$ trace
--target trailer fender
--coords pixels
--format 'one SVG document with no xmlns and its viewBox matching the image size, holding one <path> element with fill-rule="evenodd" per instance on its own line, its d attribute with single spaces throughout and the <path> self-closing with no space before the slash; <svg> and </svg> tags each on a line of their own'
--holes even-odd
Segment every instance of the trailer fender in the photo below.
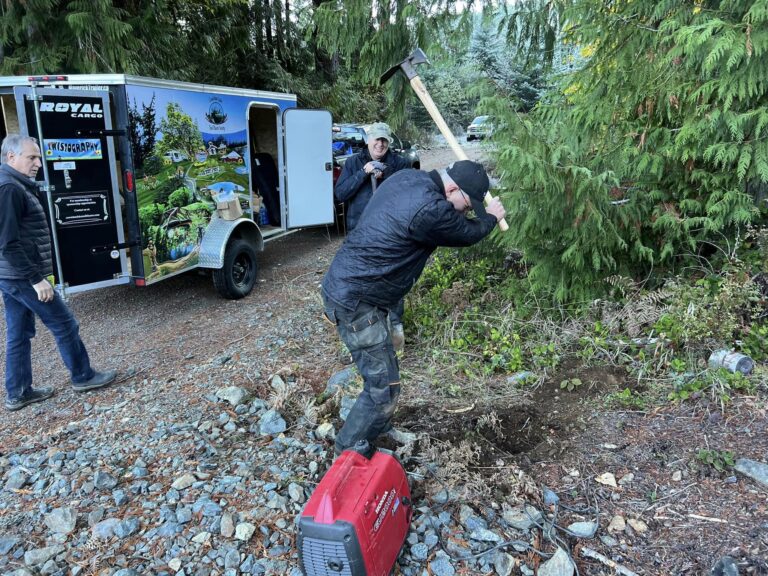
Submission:
<svg viewBox="0 0 768 576">
<path fill-rule="evenodd" d="M 219 218 L 213 218 L 206 229 L 200 247 L 199 268 L 219 269 L 223 267 L 226 248 L 231 238 L 240 238 L 249 241 L 257 252 L 263 251 L 263 236 L 255 222 L 247 218 L 242 218 L 235 220 L 226 220 Z"/>
</svg>

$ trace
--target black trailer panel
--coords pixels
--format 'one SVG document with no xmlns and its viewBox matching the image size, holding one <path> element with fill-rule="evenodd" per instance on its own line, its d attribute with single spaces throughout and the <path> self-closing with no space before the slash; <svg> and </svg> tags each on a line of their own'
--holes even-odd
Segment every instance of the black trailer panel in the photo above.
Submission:
<svg viewBox="0 0 768 576">
<path fill-rule="evenodd" d="M 44 163 L 43 178 L 47 180 L 42 189 L 49 193 L 49 201 L 43 203 L 48 213 L 57 264 L 55 268 L 56 284 L 66 284 L 70 292 L 128 282 L 126 251 L 116 248 L 125 241 L 118 189 L 109 97 L 108 92 L 43 89 L 17 87 L 15 91 L 21 132 L 38 139 Z"/>
</svg>

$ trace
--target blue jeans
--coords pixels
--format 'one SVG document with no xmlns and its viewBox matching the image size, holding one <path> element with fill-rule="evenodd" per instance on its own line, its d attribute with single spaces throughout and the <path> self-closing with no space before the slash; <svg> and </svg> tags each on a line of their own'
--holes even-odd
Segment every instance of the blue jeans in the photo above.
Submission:
<svg viewBox="0 0 768 576">
<path fill-rule="evenodd" d="M 6 376 L 5 383 L 8 400 L 18 400 L 32 389 L 31 340 L 35 335 L 35 315 L 39 316 L 41 320 L 54 336 L 60 353 L 74 383 L 85 382 L 94 376 L 87 351 L 79 335 L 79 325 L 69 309 L 56 292 L 52 302 L 45 303 L 38 300 L 37 293 L 28 280 L 0 279 L 0 290 L 3 296 L 6 324 Z"/>
<path fill-rule="evenodd" d="M 383 432 L 388 428 L 400 394 L 400 379 L 398 361 L 392 344 L 387 319 L 388 311 L 363 302 L 359 303 L 355 311 L 344 308 L 323 292 L 325 315 L 337 328 L 338 333 L 348 349 L 364 381 L 364 387 L 348 415 L 344 425 L 337 436 L 335 449 L 338 453 L 364 439 L 372 443 Z"/>
</svg>

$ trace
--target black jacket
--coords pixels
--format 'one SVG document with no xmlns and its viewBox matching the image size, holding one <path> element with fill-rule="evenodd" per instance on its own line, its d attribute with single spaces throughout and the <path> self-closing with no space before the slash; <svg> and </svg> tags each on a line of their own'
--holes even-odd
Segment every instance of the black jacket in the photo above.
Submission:
<svg viewBox="0 0 768 576">
<path fill-rule="evenodd" d="M 438 246 L 464 247 L 478 242 L 490 233 L 496 225 L 496 219 L 492 215 L 471 219 L 464 217 L 446 198 L 439 173 L 408 169 L 399 172 L 386 180 L 373 196 L 357 226 L 348 236 L 336 255 L 321 284 L 326 295 L 339 304 L 351 310 L 355 309 L 360 301 L 384 308 L 389 309 L 406 295 L 420 275 L 429 257 Z"/>
<path fill-rule="evenodd" d="M 362 167 L 372 160 L 367 148 L 348 158 L 344 164 L 342 172 L 336 184 L 334 192 L 337 199 L 343 202 L 347 202 L 346 217 L 346 226 L 349 231 L 354 229 L 373 194 L 373 190 L 370 174 L 366 174 Z M 379 160 L 386 165 L 382 179 L 377 180 L 377 188 L 391 175 L 408 167 L 407 160 L 387 149 L 387 153 Z"/>
<path fill-rule="evenodd" d="M 36 195 L 37 186 L 34 182 L 6 164 L 1 164 L 0 169 L 0 279 L 27 279 L 32 284 L 38 283 L 52 272 L 52 252 L 50 235 L 45 213 Z"/>
</svg>

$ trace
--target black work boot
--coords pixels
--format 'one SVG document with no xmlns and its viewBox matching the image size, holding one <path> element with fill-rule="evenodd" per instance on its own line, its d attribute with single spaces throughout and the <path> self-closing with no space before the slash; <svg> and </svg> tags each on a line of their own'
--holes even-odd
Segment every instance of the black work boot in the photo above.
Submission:
<svg viewBox="0 0 768 576">
<path fill-rule="evenodd" d="M 11 399 L 7 398 L 5 401 L 5 407 L 10 411 L 15 411 L 23 408 L 31 404 L 43 401 L 53 396 L 54 392 L 54 387 L 43 387 L 36 389 L 32 389 L 22 396 L 16 399 Z"/>
<path fill-rule="evenodd" d="M 95 372 L 93 376 L 87 381 L 79 383 L 72 382 L 72 386 L 75 391 L 81 392 L 95 389 L 103 387 L 109 384 L 115 380 L 117 374 L 116 370 L 109 370 L 104 372 Z"/>
</svg>

